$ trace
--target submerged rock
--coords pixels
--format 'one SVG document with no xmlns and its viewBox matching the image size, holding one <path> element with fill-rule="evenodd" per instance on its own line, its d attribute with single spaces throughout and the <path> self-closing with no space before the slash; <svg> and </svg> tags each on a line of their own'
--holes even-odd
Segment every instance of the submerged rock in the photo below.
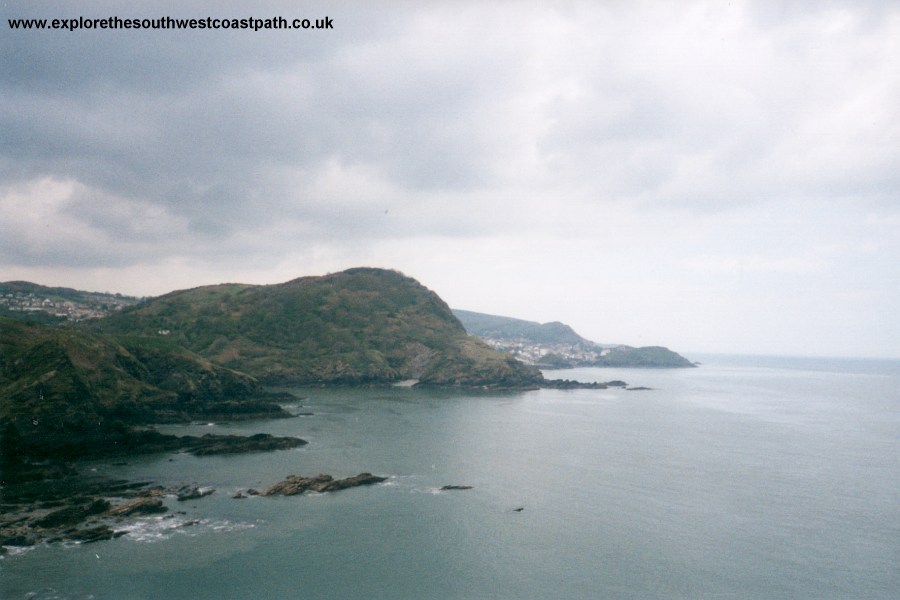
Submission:
<svg viewBox="0 0 900 600">
<path fill-rule="evenodd" d="M 215 492 L 215 489 L 208 487 L 185 487 L 178 490 L 176 501 L 184 501 L 202 498 Z"/>
</svg>

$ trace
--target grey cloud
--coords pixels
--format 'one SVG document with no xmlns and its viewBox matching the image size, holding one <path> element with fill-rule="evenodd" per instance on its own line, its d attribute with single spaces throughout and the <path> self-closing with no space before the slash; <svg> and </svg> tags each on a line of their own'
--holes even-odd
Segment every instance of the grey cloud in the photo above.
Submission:
<svg viewBox="0 0 900 600">
<path fill-rule="evenodd" d="M 456 112 L 467 87 L 465 72 L 448 82 L 435 74 L 423 81 L 405 73 L 400 57 L 393 57 L 393 65 L 366 61 L 364 56 L 354 64 L 332 58 L 338 50 L 351 54 L 377 36 L 380 28 L 396 28 L 397 15 L 367 21 L 363 10 L 354 8 L 348 29 L 327 39 L 287 43 L 281 34 L 178 33 L 161 36 L 159 44 L 147 45 L 145 34 L 88 33 L 4 39 L 12 60 L 5 63 L 2 121 L 9 134 L 4 149 L 7 178 L 18 180 L 48 175 L 72 177 L 88 185 L 163 206 L 190 219 L 193 231 L 224 232 L 268 219 L 287 200 L 279 194 L 283 186 L 266 178 L 271 166 L 284 164 L 311 170 L 333 157 L 351 164 L 376 164 L 401 186 L 428 189 L 475 186 L 486 177 L 464 121 L 434 117 Z M 56 15 L 51 8 L 31 13 Z"/>
<path fill-rule="evenodd" d="M 698 211 L 728 208 L 803 191 L 823 195 L 861 193 L 886 202 L 897 189 L 896 129 L 884 132 L 882 157 L 867 162 L 870 144 L 861 143 L 861 157 L 849 177 L 836 175 L 833 162 L 802 164 L 805 138 L 790 131 L 828 96 L 827 85 L 804 94 L 803 65 L 786 64 L 778 46 L 799 22 L 805 28 L 810 14 L 784 13 L 772 38 L 760 21 L 719 24 L 716 4 L 695 4 L 694 9 L 577 3 L 511 11 L 510 5 L 463 5 L 319 4 L 301 10 L 335 12 L 338 30 L 317 35 L 226 32 L 11 34 L 0 40 L 6 59 L 0 67 L 0 126 L 5 132 L 0 161 L 6 183 L 52 177 L 75 180 L 100 194 L 162 211 L 177 229 L 134 231 L 125 212 L 105 218 L 102 208 L 80 211 L 80 219 L 98 231 L 123 233 L 132 258 L 141 252 L 205 254 L 217 239 L 220 251 L 239 253 L 228 244 L 247 244 L 247 233 L 277 231 L 287 239 L 301 231 L 306 244 L 348 236 L 474 235 L 541 227 L 550 198 L 557 210 L 585 220 L 601 213 L 590 205 L 619 202 L 642 207 L 679 206 Z M 240 3 L 156 4 L 133 9 L 151 15 L 222 14 L 245 7 Z M 66 13 L 119 13 L 122 9 L 111 4 L 67 6 Z M 55 16 L 58 6 L 33 3 L 27 16 Z M 708 35 L 712 24 L 733 37 L 723 42 Z M 838 66 L 866 67 L 864 54 Z M 883 108 L 878 124 L 896 116 L 896 108 Z M 190 246 L 172 240 L 187 233 L 194 239 Z M 298 8 L 285 3 L 276 9 L 288 15 Z M 819 84 L 827 69 L 808 76 Z M 733 14 L 753 13 L 752 3 Z"/>
</svg>

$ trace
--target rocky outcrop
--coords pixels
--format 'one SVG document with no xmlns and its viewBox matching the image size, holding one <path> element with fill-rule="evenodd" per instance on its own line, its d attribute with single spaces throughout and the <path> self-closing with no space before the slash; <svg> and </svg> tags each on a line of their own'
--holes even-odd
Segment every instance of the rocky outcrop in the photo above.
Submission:
<svg viewBox="0 0 900 600">
<path fill-rule="evenodd" d="M 287 496 L 301 494 L 308 491 L 319 492 L 331 492 L 359 486 L 370 485 L 383 482 L 388 478 L 373 475 L 367 472 L 352 477 L 336 480 L 330 475 L 322 474 L 312 477 L 305 477 L 293 475 L 289 476 L 283 481 L 272 486 L 262 492 L 262 496 L 282 495 Z"/>
</svg>

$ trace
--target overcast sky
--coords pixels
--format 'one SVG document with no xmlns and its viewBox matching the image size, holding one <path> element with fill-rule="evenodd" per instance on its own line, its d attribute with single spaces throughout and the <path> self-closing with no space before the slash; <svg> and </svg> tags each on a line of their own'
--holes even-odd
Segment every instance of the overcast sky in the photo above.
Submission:
<svg viewBox="0 0 900 600">
<path fill-rule="evenodd" d="M 454 307 L 539 321 L 562 320 L 593 341 L 667 346 L 688 355 L 698 352 L 900 357 L 900 3 L 887 1 L 741 2 L 246 2 L 2 2 L 0 97 L 0 279 L 147 296 L 219 282 L 272 283 L 364 265 L 399 269 L 435 291 Z M 112 17 L 332 17 L 334 29 L 317 31 L 25 31 L 8 29 L 7 18 Z"/>
</svg>

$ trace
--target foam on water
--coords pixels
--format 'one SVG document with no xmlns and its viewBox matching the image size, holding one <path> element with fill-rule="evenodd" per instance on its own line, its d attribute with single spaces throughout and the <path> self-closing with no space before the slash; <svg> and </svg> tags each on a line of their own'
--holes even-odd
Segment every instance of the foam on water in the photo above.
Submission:
<svg viewBox="0 0 900 600">
<path fill-rule="evenodd" d="M 49 587 L 38 591 L 29 592 L 24 596 L 25 600 L 92 600 L 96 597 L 92 594 L 86 594 L 66 595 L 53 588 Z"/>
<path fill-rule="evenodd" d="M 0 560 L 4 560 L 8 557 L 10 558 L 22 555 L 34 550 L 37 546 L 3 546 L 7 551 L 6 555 L 0 554 Z"/>
<path fill-rule="evenodd" d="M 122 527 L 116 528 L 116 531 L 123 531 L 127 533 L 124 539 L 136 542 L 153 543 L 168 539 L 175 535 L 184 535 L 192 537 L 209 532 L 224 533 L 222 532 L 238 531 L 255 528 L 255 523 L 235 522 L 223 519 L 192 519 L 182 516 L 164 515 L 166 516 L 145 517 L 139 518 Z"/>
</svg>

